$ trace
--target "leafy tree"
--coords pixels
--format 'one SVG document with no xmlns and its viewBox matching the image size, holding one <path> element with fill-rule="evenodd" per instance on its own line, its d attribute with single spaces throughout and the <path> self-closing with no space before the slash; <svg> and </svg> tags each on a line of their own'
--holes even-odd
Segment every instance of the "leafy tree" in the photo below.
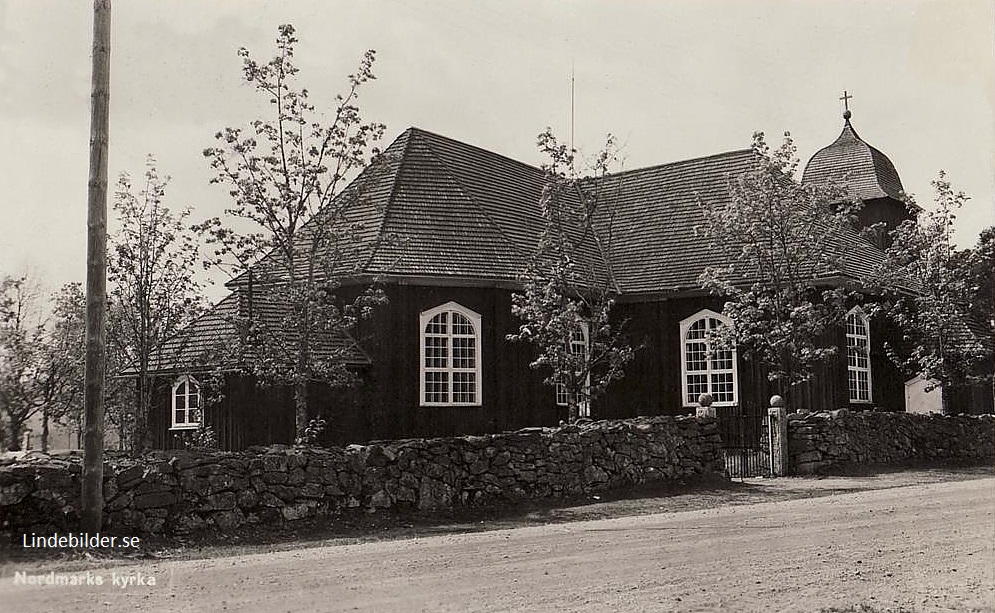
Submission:
<svg viewBox="0 0 995 613">
<path fill-rule="evenodd" d="M 105 435 L 112 432 L 117 440 L 118 449 L 122 451 L 136 448 L 136 420 L 138 416 L 138 386 L 135 378 L 123 375 L 135 368 L 127 341 L 129 324 L 127 319 L 123 314 L 124 310 L 117 303 L 109 302 L 106 322 L 106 330 L 108 349 L 106 357 L 106 370 L 108 375 L 105 381 L 104 397 Z M 160 356 L 150 362 L 158 363 Z"/>
<path fill-rule="evenodd" d="M 850 292 L 844 286 L 831 286 L 823 279 L 839 271 L 848 245 L 852 244 L 854 215 L 859 206 L 847 194 L 843 186 L 834 183 L 802 184 L 795 178 L 798 164 L 795 144 L 787 132 L 780 147 L 772 151 L 761 132 L 754 134 L 752 148 L 756 158 L 754 168 L 730 180 L 731 200 L 726 204 L 701 202 L 706 222 L 700 229 L 714 248 L 721 250 L 730 264 L 723 268 L 708 267 L 699 278 L 703 288 L 727 299 L 722 311 L 735 325 L 718 329 L 716 340 L 721 346 L 734 347 L 743 355 L 767 368 L 769 380 L 776 381 L 782 394 L 811 377 L 817 366 L 838 351 L 829 331 L 839 327 L 845 316 Z"/>
<path fill-rule="evenodd" d="M 111 236 L 108 263 L 110 313 L 113 317 L 109 329 L 110 364 L 133 369 L 136 376 L 136 395 L 133 407 L 134 432 L 133 445 L 138 452 L 150 447 L 146 423 L 153 395 L 154 372 L 160 367 L 165 343 L 196 316 L 202 308 L 201 286 L 195 275 L 200 259 L 196 235 L 186 225 L 189 209 L 176 214 L 164 202 L 167 179 L 159 176 L 152 156 L 147 161 L 143 184 L 137 190 L 128 174 L 121 174 L 113 203 L 121 227 Z"/>
<path fill-rule="evenodd" d="M 253 121 L 248 129 L 227 127 L 216 135 L 218 145 L 203 151 L 216 175 L 211 182 L 227 186 L 234 203 L 223 220 L 214 218 L 199 226 L 215 249 L 209 264 L 227 269 L 258 305 L 269 305 L 268 313 L 236 322 L 244 332 L 234 346 L 235 358 L 263 384 L 290 385 L 294 391 L 297 438 L 303 440 L 308 423 L 307 390 L 311 381 L 344 386 L 355 379 L 344 364 L 348 347 L 330 342 L 347 334 L 372 307 L 386 300 L 381 292 L 370 288 L 349 301 L 334 295 L 343 277 L 356 271 L 359 262 L 350 246 L 363 225 L 354 213 L 364 197 L 362 188 L 340 191 L 346 180 L 380 152 L 374 146 L 383 136 L 384 125 L 363 122 L 357 102 L 360 87 L 373 79 L 374 51 L 366 51 L 357 72 L 349 77 L 348 93 L 337 96 L 329 119 L 318 112 L 310 100 L 308 90 L 297 85 L 298 67 L 294 64 L 295 30 L 290 24 L 278 28 L 276 55 L 264 63 L 255 60 L 245 48 L 239 49 L 245 81 L 269 101 L 271 117 Z"/>
<path fill-rule="evenodd" d="M 86 301 L 82 285 L 76 282 L 63 285 L 53 298 L 53 311 L 48 333 L 48 340 L 44 348 L 44 366 L 48 369 L 54 390 L 42 411 L 42 449 L 48 451 L 49 418 L 76 431 L 77 437 L 81 438 L 83 423 L 84 367 L 85 357 L 85 315 Z"/>
<path fill-rule="evenodd" d="M 970 287 L 976 292 L 976 299 L 971 301 L 972 311 L 972 318 L 977 321 L 987 323 L 991 334 L 995 337 L 995 225 L 981 231 L 974 247 L 967 251 L 967 262 Z"/>
<path fill-rule="evenodd" d="M 25 424 L 36 415 L 41 414 L 43 419 L 42 448 L 47 451 L 48 419 L 57 416 L 73 402 L 72 392 L 80 390 L 81 382 L 78 378 L 80 366 L 77 360 L 81 355 L 81 347 L 72 345 L 72 340 L 62 341 L 59 328 L 52 330 L 43 314 L 43 300 L 39 286 L 27 277 L 5 277 L 0 283 L 0 304 L 4 310 L 0 314 L 0 412 L 6 425 L 5 441 L 12 450 L 19 450 Z"/>
<path fill-rule="evenodd" d="M 25 277 L 4 276 L 0 281 L 0 410 L 5 426 L 4 440 L 10 450 L 19 450 L 25 423 L 42 407 L 37 401 L 36 392 L 38 388 L 36 345 L 43 337 L 43 326 L 31 312 L 36 295 Z"/>
<path fill-rule="evenodd" d="M 80 445 L 84 425 L 83 402 L 83 389 L 85 350 L 85 295 L 81 283 L 68 283 L 61 288 L 53 298 L 53 310 L 49 328 L 49 361 L 53 368 L 60 367 L 65 370 L 64 384 L 61 392 L 54 398 L 47 416 L 51 416 L 58 423 L 77 433 Z M 127 448 L 133 435 L 135 411 L 135 380 L 119 376 L 133 365 L 130 356 L 122 353 L 118 339 L 123 337 L 122 327 L 125 323 L 116 304 L 109 307 L 107 336 L 109 347 L 107 355 L 107 371 L 110 375 L 105 384 L 105 423 L 108 429 L 113 428 L 122 450 Z"/>
<path fill-rule="evenodd" d="M 971 286 L 976 289 L 976 299 L 971 302 L 972 308 L 972 320 L 987 323 L 987 343 L 989 350 L 995 343 L 995 225 L 982 230 L 974 247 L 970 252 L 969 262 Z M 995 397 L 995 373 L 989 373 L 988 377 L 991 382 L 993 397 Z M 989 356 L 989 365 L 991 365 L 991 356 Z"/>
<path fill-rule="evenodd" d="M 621 378 L 635 351 L 625 339 L 620 326 L 612 323 L 610 317 L 618 292 L 611 266 L 611 231 L 613 197 L 621 187 L 620 181 L 606 179 L 609 167 L 617 158 L 612 137 L 594 159 L 589 176 L 579 176 L 574 169 L 576 152 L 559 143 L 548 127 L 538 138 L 539 149 L 551 160 L 543 166 L 545 181 L 540 202 L 543 224 L 537 247 L 522 276 L 523 290 L 512 297 L 512 311 L 522 322 L 517 333 L 508 335 L 508 340 L 534 344 L 539 356 L 529 365 L 535 369 L 546 369 L 551 373 L 543 382 L 558 389 L 558 396 L 567 401 L 569 422 L 577 421 L 582 407 L 602 393 L 612 381 Z"/>
<path fill-rule="evenodd" d="M 962 192 L 956 191 L 941 170 L 932 184 L 935 190 L 934 209 L 920 212 L 917 219 L 903 222 L 891 234 L 893 243 L 886 251 L 886 258 L 878 274 L 878 280 L 886 290 L 885 299 L 877 307 L 890 317 L 904 333 L 901 339 L 886 345 L 889 355 L 899 366 L 943 385 L 958 386 L 991 377 L 991 373 L 979 373 L 978 368 L 991 354 L 991 316 L 990 310 L 992 273 L 991 232 L 983 233 L 976 253 L 969 250 L 958 252 L 954 247 L 951 235 L 956 213 L 969 198 Z M 987 323 L 988 341 L 983 330 Z M 987 282 L 988 294 L 982 290 Z"/>
</svg>

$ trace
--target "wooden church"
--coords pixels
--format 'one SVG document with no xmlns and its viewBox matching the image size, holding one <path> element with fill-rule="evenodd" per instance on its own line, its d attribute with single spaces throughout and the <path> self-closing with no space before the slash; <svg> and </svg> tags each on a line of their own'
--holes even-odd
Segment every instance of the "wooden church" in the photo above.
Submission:
<svg viewBox="0 0 995 613">
<path fill-rule="evenodd" d="M 309 394 L 309 415 L 327 420 L 326 441 L 337 444 L 380 439 L 493 432 L 556 424 L 567 416 L 554 388 L 541 383 L 546 375 L 528 368 L 535 349 L 504 339 L 519 328 L 511 309 L 511 296 L 520 286 L 518 279 L 536 245 L 542 225 L 539 204 L 545 177 L 540 169 L 487 150 L 420 129 L 410 127 L 386 149 L 387 167 L 355 179 L 366 195 L 355 214 L 364 223 L 351 248 L 357 271 L 337 291 L 354 291 L 378 279 L 389 299 L 348 338 L 330 339 L 359 376 L 359 384 L 343 390 L 314 385 Z M 708 329 L 728 323 L 721 314 L 724 301 L 702 290 L 697 278 L 704 268 L 723 264 L 720 253 L 705 248 L 692 229 L 704 222 L 698 198 L 719 204 L 729 201 L 729 179 L 752 168 L 754 152 L 745 149 L 613 174 L 625 183 L 614 203 L 612 264 L 619 292 L 615 313 L 628 321 L 627 335 L 642 347 L 622 378 L 587 409 L 593 419 L 693 412 L 700 393 L 711 393 L 716 406 L 765 406 L 773 390 L 764 373 L 733 351 L 710 351 Z M 258 318 L 280 310 L 260 292 L 239 281 L 230 286 L 232 293 L 195 322 L 168 347 L 160 377 L 163 385 L 148 421 L 158 448 L 175 446 L 175 435 L 205 424 L 213 428 L 223 449 L 293 442 L 295 404 L 288 388 L 258 386 L 249 376 L 226 376 L 220 401 L 209 403 L 205 387 L 213 348 L 231 341 L 235 332 L 231 319 L 252 309 Z M 888 322 L 872 320 L 856 306 L 838 326 L 838 358 L 790 398 L 797 409 L 824 410 L 844 407 L 904 410 L 903 380 L 884 354 L 881 343 L 889 335 Z M 860 222 L 894 226 L 907 217 L 900 177 L 889 158 L 857 136 L 847 112 L 840 137 L 808 160 L 803 182 L 844 178 L 865 205 Z M 882 249 L 854 232 L 844 268 L 831 281 L 860 283 L 882 259 Z"/>
</svg>

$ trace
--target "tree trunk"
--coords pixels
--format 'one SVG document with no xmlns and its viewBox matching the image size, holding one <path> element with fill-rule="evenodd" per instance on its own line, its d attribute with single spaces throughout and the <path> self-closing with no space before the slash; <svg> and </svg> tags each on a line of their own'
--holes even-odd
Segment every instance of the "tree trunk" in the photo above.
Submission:
<svg viewBox="0 0 995 613">
<path fill-rule="evenodd" d="M 305 430 L 308 425 L 308 413 L 307 382 L 299 382 L 294 385 L 295 417 L 295 438 L 298 440 L 303 440 L 305 435 Z"/>
<path fill-rule="evenodd" d="M 43 407 L 42 412 L 42 422 L 41 445 L 41 449 L 43 453 L 48 453 L 49 449 L 49 436 L 50 432 L 49 427 L 49 412 L 47 407 Z"/>
<path fill-rule="evenodd" d="M 119 436 L 118 449 L 120 451 L 128 451 L 128 446 L 127 439 L 128 429 L 123 418 L 117 427 L 118 438 Z"/>
<path fill-rule="evenodd" d="M 574 395 L 570 395 L 572 396 L 568 401 L 568 423 L 574 423 L 578 421 L 579 417 L 579 405 Z"/>
<path fill-rule="evenodd" d="M 9 432 L 11 436 L 10 443 L 8 447 L 10 451 L 21 451 L 21 438 L 23 434 L 23 422 L 11 422 L 9 426 Z"/>
<path fill-rule="evenodd" d="M 134 455 L 140 455 L 151 449 L 152 444 L 148 429 L 148 415 L 150 408 L 150 378 L 147 373 L 148 367 L 142 367 L 142 372 L 139 376 L 134 421 L 132 442 Z"/>
</svg>

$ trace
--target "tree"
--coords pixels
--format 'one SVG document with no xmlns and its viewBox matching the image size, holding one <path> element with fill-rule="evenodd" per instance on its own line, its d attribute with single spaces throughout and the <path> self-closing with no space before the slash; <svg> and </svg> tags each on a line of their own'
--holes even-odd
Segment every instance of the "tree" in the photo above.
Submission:
<svg viewBox="0 0 995 613">
<path fill-rule="evenodd" d="M 136 452 L 150 447 L 146 423 L 151 404 L 155 372 L 164 356 L 162 350 L 166 342 L 199 313 L 202 307 L 201 286 L 195 275 L 200 259 L 196 235 L 186 225 L 189 209 L 175 214 L 163 203 L 168 179 L 159 177 L 154 160 L 150 155 L 147 161 L 143 184 L 137 193 L 128 173 L 121 174 L 113 203 L 121 227 L 112 235 L 109 262 L 110 312 L 115 319 L 109 324 L 112 363 L 133 369 L 136 376 L 136 396 L 133 408 L 135 433 L 132 441 Z"/>
<path fill-rule="evenodd" d="M 83 424 L 85 337 L 85 317 L 86 301 L 82 284 L 75 282 L 66 284 L 53 296 L 53 312 L 48 334 L 48 340 L 44 348 L 44 366 L 52 383 L 52 394 L 42 411 L 42 450 L 48 451 L 49 418 L 74 429 L 81 439 Z"/>
<path fill-rule="evenodd" d="M 5 438 L 9 449 L 19 451 L 25 423 L 44 406 L 39 400 L 42 371 L 38 349 L 44 341 L 44 328 L 37 306 L 38 290 L 26 277 L 15 277 L 5 276 L 0 282 L 0 381 L 0 409 L 6 428 Z"/>
<path fill-rule="evenodd" d="M 979 373 L 978 368 L 991 354 L 991 311 L 984 308 L 991 303 L 991 232 L 982 235 L 977 251 L 966 250 L 958 252 L 954 247 L 951 234 L 956 213 L 969 198 L 962 192 L 956 191 L 942 170 L 932 184 L 935 190 L 934 209 L 920 213 L 916 219 L 905 221 L 892 231 L 892 244 L 886 251 L 886 258 L 878 273 L 878 281 L 886 291 L 877 308 L 889 316 L 903 332 L 901 340 L 885 345 L 889 355 L 897 365 L 928 380 L 934 380 L 945 386 L 956 386 L 979 382 L 991 376 L 991 372 Z M 987 282 L 989 292 L 982 291 Z"/>
<path fill-rule="evenodd" d="M 82 346 L 80 338 L 63 337 L 64 330 L 57 323 L 53 329 L 43 312 L 44 307 L 42 294 L 36 282 L 25 276 L 20 278 L 6 277 L 0 282 L 0 382 L 0 410 L 7 429 L 6 436 L 8 447 L 19 450 L 25 424 L 36 415 L 42 415 L 42 450 L 48 451 L 48 421 L 73 407 L 82 397 Z"/>
<path fill-rule="evenodd" d="M 971 286 L 977 289 L 977 298 L 971 302 L 972 308 L 972 320 L 987 323 L 987 341 L 989 349 L 995 345 L 995 225 L 982 230 L 976 244 L 970 252 L 970 257 L 969 261 Z M 989 377 L 992 388 L 993 397 L 995 397 L 995 373 L 990 372 Z"/>
<path fill-rule="evenodd" d="M 134 378 L 122 375 L 134 368 L 135 363 L 130 356 L 131 352 L 126 350 L 130 346 L 124 339 L 128 338 L 128 320 L 123 314 L 124 309 L 112 301 L 108 306 L 106 321 L 108 345 L 106 369 L 111 375 L 105 383 L 104 413 L 105 417 L 105 432 L 114 432 L 118 442 L 118 449 L 122 451 L 136 449 L 135 438 L 137 432 L 136 421 L 138 414 L 138 387 Z M 159 362 L 158 358 L 152 362 Z"/>
<path fill-rule="evenodd" d="M 346 348 L 330 341 L 347 335 L 357 321 L 385 299 L 381 292 L 371 287 L 349 301 L 335 295 L 343 277 L 356 271 L 359 262 L 350 246 L 363 225 L 354 213 L 365 196 L 361 188 L 339 191 L 346 180 L 379 153 L 374 146 L 383 135 L 384 125 L 363 122 L 357 102 L 360 87 L 373 79 L 374 51 L 366 52 L 356 73 L 350 76 L 347 94 L 337 96 L 330 121 L 323 117 L 310 101 L 308 90 L 296 85 L 298 69 L 294 63 L 295 29 L 289 24 L 278 28 L 277 54 L 265 63 L 254 60 L 246 48 L 239 49 L 245 81 L 268 100 L 273 115 L 253 121 L 249 129 L 227 128 L 215 135 L 219 145 L 203 152 L 216 174 L 211 182 L 226 185 L 235 204 L 227 210 L 225 222 L 215 217 L 199 226 L 215 249 L 209 264 L 227 269 L 258 303 L 270 305 L 271 317 L 244 318 L 236 323 L 243 332 L 235 343 L 236 359 L 262 383 L 291 386 L 295 396 L 297 438 L 303 440 L 308 423 L 308 384 L 348 385 L 355 379 L 345 365 Z M 245 232 L 232 226 L 230 221 L 247 222 L 252 229 Z"/>
<path fill-rule="evenodd" d="M 972 319 L 987 323 L 991 335 L 995 337 L 995 225 L 981 231 L 974 247 L 966 251 L 969 280 L 970 287 L 975 290 L 976 298 L 971 301 L 972 313 Z"/>
<path fill-rule="evenodd" d="M 4 343 L 8 327 L 14 316 L 14 297 L 11 290 L 15 279 L 3 274 L 0 278 L 0 343 Z M 8 448 L 8 430 L 5 424 L 5 411 L 2 405 L 0 405 L 0 449 L 4 449 Z M 4 373 L 6 362 L 0 362 L 0 373 Z M 0 356 L 6 361 L 5 353 L 0 352 Z"/>
<path fill-rule="evenodd" d="M 634 350 L 625 339 L 620 325 L 613 324 L 610 317 L 618 292 L 611 266 L 611 231 L 613 196 L 621 187 L 621 181 L 607 179 L 608 166 L 617 159 L 612 137 L 594 159 L 589 176 L 579 176 L 574 172 L 575 152 L 558 143 L 548 127 L 538 138 L 539 149 L 551 160 L 543 166 L 545 180 L 540 202 L 543 224 L 536 250 L 522 276 L 523 292 L 512 295 L 512 312 L 522 320 L 517 333 L 509 335 L 507 340 L 532 343 L 539 353 L 530 366 L 535 369 L 548 369 L 550 373 L 543 383 L 557 388 L 557 397 L 567 402 L 569 423 L 578 420 L 581 408 L 602 393 L 612 381 L 623 377 L 626 364 L 634 357 Z"/>
<path fill-rule="evenodd" d="M 706 222 L 700 229 L 713 249 L 720 249 L 730 264 L 723 268 L 708 267 L 699 278 L 703 288 L 727 299 L 722 311 L 735 325 L 717 330 L 717 346 L 734 347 L 744 356 L 766 367 L 770 381 L 776 381 L 782 394 L 787 394 L 791 387 L 810 378 L 817 367 L 838 350 L 829 332 L 842 325 L 851 291 L 842 285 L 830 285 L 825 279 L 841 270 L 845 251 L 856 237 L 852 227 L 859 204 L 850 198 L 843 186 L 834 183 L 804 184 L 795 179 L 798 163 L 795 145 L 787 132 L 779 149 L 771 150 L 761 132 L 754 134 L 752 147 L 756 160 L 753 169 L 730 179 L 731 200 L 726 204 L 701 202 Z"/>
</svg>

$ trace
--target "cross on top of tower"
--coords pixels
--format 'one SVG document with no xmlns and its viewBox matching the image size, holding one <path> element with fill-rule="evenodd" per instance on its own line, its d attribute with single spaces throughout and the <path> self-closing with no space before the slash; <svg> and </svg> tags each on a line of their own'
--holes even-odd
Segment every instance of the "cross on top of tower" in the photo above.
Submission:
<svg viewBox="0 0 995 613">
<path fill-rule="evenodd" d="M 844 102 L 845 109 L 844 114 L 844 119 L 849 120 L 852 114 L 849 108 L 848 102 L 853 96 L 848 94 L 848 93 L 845 89 L 843 95 L 838 99 Z"/>
</svg>

